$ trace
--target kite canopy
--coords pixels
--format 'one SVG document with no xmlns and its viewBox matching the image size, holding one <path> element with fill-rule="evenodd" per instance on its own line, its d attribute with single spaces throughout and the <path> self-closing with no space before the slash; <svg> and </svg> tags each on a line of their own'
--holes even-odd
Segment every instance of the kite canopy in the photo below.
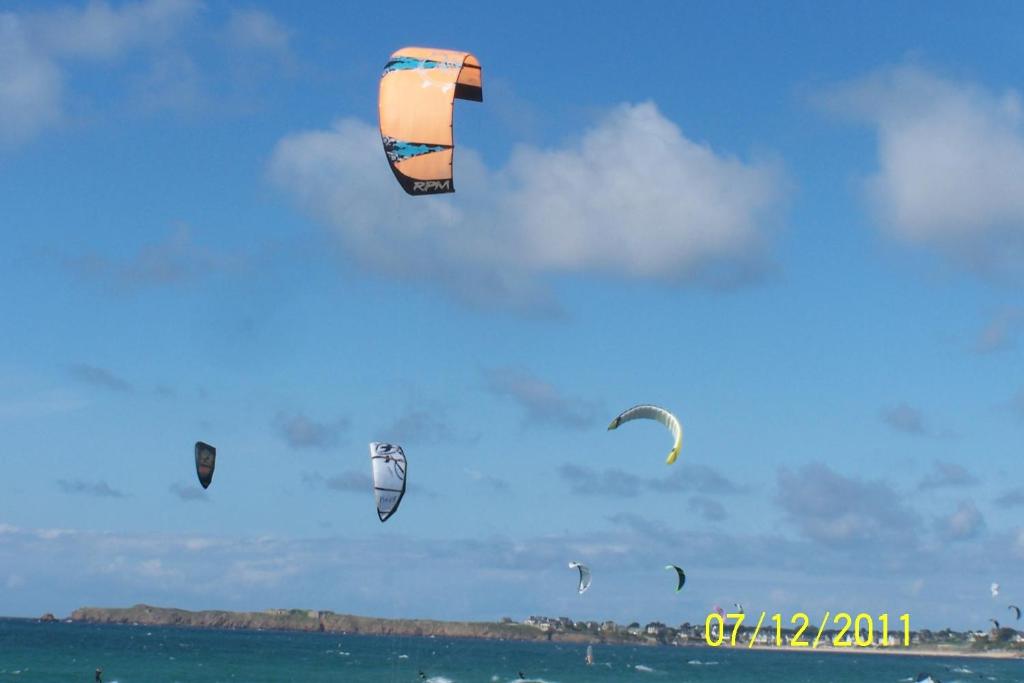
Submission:
<svg viewBox="0 0 1024 683">
<path fill-rule="evenodd" d="M 474 56 L 466 52 L 429 48 L 405 47 L 395 52 L 385 65 L 379 87 L 379 110 L 380 130 L 385 153 L 395 177 L 409 195 L 424 195 L 454 192 L 452 163 L 453 155 L 453 126 L 454 98 L 482 102 L 482 72 L 480 64 Z"/>
<path fill-rule="evenodd" d="M 202 441 L 195 442 L 195 458 L 196 472 L 200 483 L 205 490 L 212 482 L 216 459 L 216 448 Z"/>
<path fill-rule="evenodd" d="M 578 569 L 579 573 L 579 578 L 578 593 L 582 595 L 590 587 L 591 581 L 591 573 L 589 568 L 577 562 L 570 562 L 568 566 L 571 569 Z"/>
<path fill-rule="evenodd" d="M 1016 620 L 1020 620 L 1022 612 L 1021 613 L 1021 608 L 1015 605 L 1009 605 L 1008 608 L 1009 611 L 1014 614 Z"/>
<path fill-rule="evenodd" d="M 608 425 L 608 430 L 615 430 L 623 423 L 638 419 L 650 419 L 661 423 L 670 430 L 674 438 L 673 446 L 666 459 L 666 464 L 674 463 L 681 449 L 682 441 L 682 427 L 676 416 L 664 409 L 653 405 L 637 405 L 621 413 Z"/>
<path fill-rule="evenodd" d="M 683 569 L 678 566 L 670 564 L 665 566 L 665 570 L 674 570 L 677 574 L 678 585 L 674 591 L 678 592 L 682 589 L 685 583 L 686 579 L 685 573 Z"/>
<path fill-rule="evenodd" d="M 990 587 L 991 594 L 993 598 L 998 596 L 1000 587 L 998 583 L 993 582 Z"/>
<path fill-rule="evenodd" d="M 372 469 L 375 500 L 379 519 L 384 522 L 392 516 L 397 510 L 406 490 L 406 476 L 407 462 L 404 452 L 400 446 L 386 443 L 372 442 L 369 446 Z"/>
</svg>

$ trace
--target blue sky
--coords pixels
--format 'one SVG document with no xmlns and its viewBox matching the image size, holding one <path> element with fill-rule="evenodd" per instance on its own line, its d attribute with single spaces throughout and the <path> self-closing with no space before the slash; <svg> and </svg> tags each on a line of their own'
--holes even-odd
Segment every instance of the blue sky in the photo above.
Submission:
<svg viewBox="0 0 1024 683">
<path fill-rule="evenodd" d="M 910 612 L 917 626 L 983 627 L 1006 607 L 987 592 L 992 580 L 1021 601 L 1024 415 L 1024 136 L 1019 5 L 803 3 L 771 8 L 750 3 L 503 5 L 245 5 L 147 0 L 129 3 L 6 3 L 0 16 L 0 395 L 5 475 L 0 482 L 0 601 L 6 614 L 66 613 L 83 604 L 157 603 L 192 608 L 312 607 L 364 614 L 486 619 L 542 613 L 588 618 L 700 620 L 715 603 L 744 602 L 750 610 Z M 484 102 L 456 104 L 455 196 L 406 198 L 388 171 L 376 129 L 376 81 L 390 52 L 409 44 L 470 50 L 484 66 Z M 410 459 L 410 490 L 399 514 L 381 526 L 373 509 L 366 443 L 400 441 Z M 645 401 L 676 410 L 687 430 L 683 453 L 674 467 L 663 465 L 669 437 L 654 424 L 604 430 L 617 411 Z M 191 444 L 200 438 L 218 446 L 216 482 L 205 494 L 195 484 Z M 568 560 L 590 563 L 595 585 L 581 600 L 574 592 Z M 677 597 L 662 566 L 686 566 L 691 581 Z M 407 590 L 378 592 L 399 578 Z"/>
</svg>

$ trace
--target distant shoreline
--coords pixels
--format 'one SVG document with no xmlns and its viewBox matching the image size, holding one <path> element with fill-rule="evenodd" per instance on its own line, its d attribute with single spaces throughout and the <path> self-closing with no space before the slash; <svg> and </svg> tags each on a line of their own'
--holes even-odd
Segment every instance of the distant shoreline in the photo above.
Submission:
<svg viewBox="0 0 1024 683">
<path fill-rule="evenodd" d="M 546 631 L 531 625 L 508 621 L 498 622 L 470 622 L 417 619 L 390 619 L 360 616 L 313 610 L 267 610 L 260 612 L 236 612 L 216 610 L 196 611 L 139 605 L 128 608 L 85 607 L 75 610 L 70 616 L 71 621 L 87 623 L 261 631 L 317 632 L 358 635 L 460 638 L 538 642 L 657 646 L 718 650 L 700 642 L 678 645 L 660 642 L 650 637 L 622 632 Z M 1024 649 L 978 650 L 952 646 L 943 647 L 925 646 L 869 648 L 824 646 L 817 648 L 757 644 L 752 649 L 743 645 L 724 649 L 769 652 L 810 652 L 819 653 L 1003 659 L 1024 659 Z"/>
</svg>

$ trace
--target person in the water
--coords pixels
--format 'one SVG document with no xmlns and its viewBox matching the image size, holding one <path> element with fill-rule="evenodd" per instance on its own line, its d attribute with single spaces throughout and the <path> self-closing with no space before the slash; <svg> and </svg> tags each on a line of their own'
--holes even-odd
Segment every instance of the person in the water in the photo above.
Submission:
<svg viewBox="0 0 1024 683">
<path fill-rule="evenodd" d="M 518 678 L 521 680 L 525 680 L 525 676 L 522 671 L 518 672 Z"/>
<path fill-rule="evenodd" d="M 102 683 L 102 678 L 103 672 L 102 668 L 97 668 L 95 671 L 95 677 L 94 679 L 96 683 Z"/>
<path fill-rule="evenodd" d="M 420 680 L 426 681 L 427 677 L 425 673 L 421 670 L 420 669 L 418 673 Z"/>
</svg>

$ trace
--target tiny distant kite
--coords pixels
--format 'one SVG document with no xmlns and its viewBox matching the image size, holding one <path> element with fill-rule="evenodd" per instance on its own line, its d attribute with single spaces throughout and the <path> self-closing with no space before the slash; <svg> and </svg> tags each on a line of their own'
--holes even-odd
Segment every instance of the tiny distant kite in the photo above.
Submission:
<svg viewBox="0 0 1024 683">
<path fill-rule="evenodd" d="M 387 521 L 397 510 L 406 490 L 406 481 L 407 461 L 403 450 L 400 446 L 387 443 L 371 442 L 369 446 L 372 469 L 375 500 L 378 516 L 381 522 Z"/>
<path fill-rule="evenodd" d="M 990 587 L 991 594 L 993 598 L 997 597 L 999 594 L 1000 587 L 998 583 L 993 582 Z"/>
<path fill-rule="evenodd" d="M 665 570 L 674 570 L 677 575 L 677 586 L 674 592 L 679 592 L 683 587 L 686 580 L 686 576 L 684 570 L 678 566 L 670 564 L 665 566 Z"/>
<path fill-rule="evenodd" d="M 201 441 L 195 442 L 195 463 L 197 475 L 200 483 L 205 490 L 212 482 L 216 459 L 216 451 L 215 447 Z"/>
<path fill-rule="evenodd" d="M 608 430 L 615 430 L 623 423 L 638 419 L 648 419 L 657 421 L 667 427 L 671 432 L 674 438 L 673 446 L 666 459 L 666 464 L 673 464 L 679 454 L 682 443 L 682 427 L 677 417 L 665 409 L 652 405 L 638 405 L 627 410 L 616 416 L 608 426 Z"/>
<path fill-rule="evenodd" d="M 571 569 L 578 569 L 579 575 L 578 593 L 581 595 L 588 590 L 591 584 L 591 573 L 589 568 L 577 562 L 570 562 L 568 566 Z"/>
<path fill-rule="evenodd" d="M 1019 621 L 1021 618 L 1021 608 L 1015 605 L 1009 605 L 1008 610 L 1015 615 L 1015 619 Z"/>
<path fill-rule="evenodd" d="M 482 70 L 477 58 L 466 52 L 414 47 L 405 47 L 395 52 L 385 65 L 379 88 L 379 113 L 380 131 L 387 160 L 399 184 L 409 195 L 427 195 L 454 192 L 452 163 L 454 150 L 453 129 L 454 99 L 482 102 Z"/>
</svg>

